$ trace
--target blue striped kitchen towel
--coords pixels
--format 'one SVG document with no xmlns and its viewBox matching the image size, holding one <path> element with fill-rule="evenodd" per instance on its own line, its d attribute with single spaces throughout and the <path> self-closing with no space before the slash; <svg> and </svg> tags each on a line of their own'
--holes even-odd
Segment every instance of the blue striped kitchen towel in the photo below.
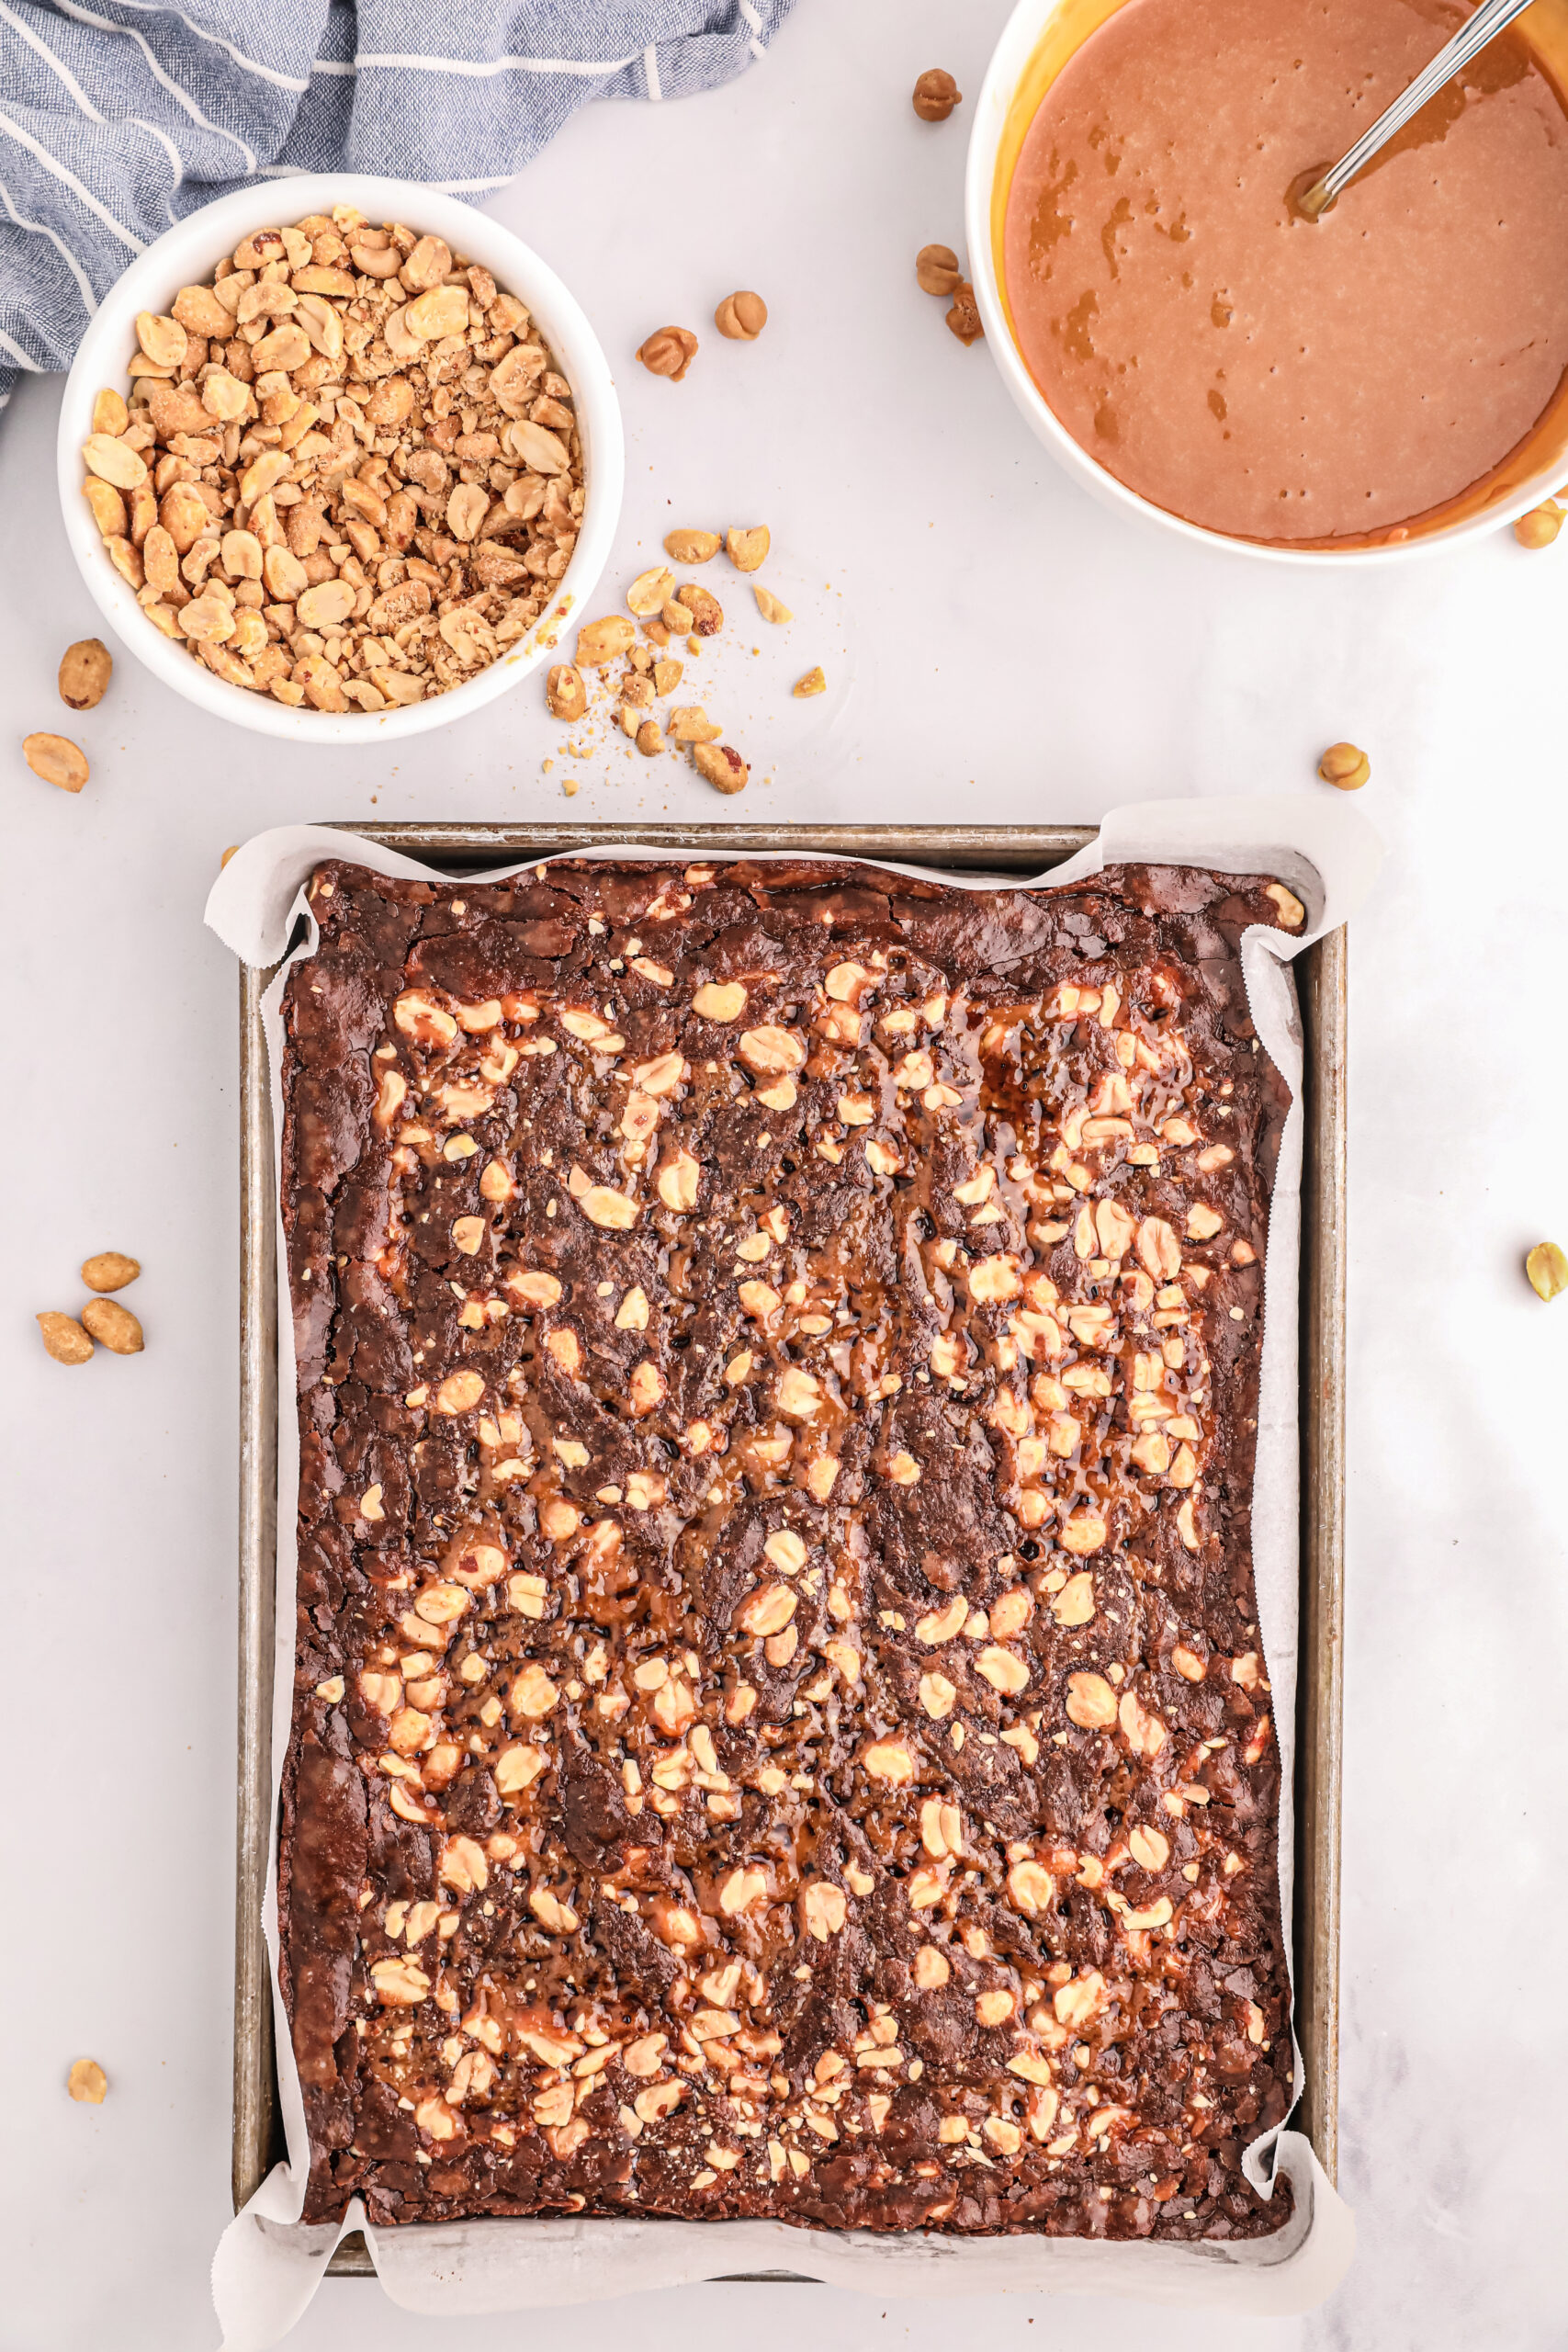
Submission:
<svg viewBox="0 0 1568 2352">
<path fill-rule="evenodd" d="M 416 179 L 479 201 L 536 155 L 578 107 L 594 97 L 667 99 L 717 86 L 760 57 L 792 0 L 0 0 L 0 407 L 22 369 L 65 368 L 100 297 L 131 260 L 172 223 L 211 198 L 256 178 L 340 168 Z"/>
</svg>

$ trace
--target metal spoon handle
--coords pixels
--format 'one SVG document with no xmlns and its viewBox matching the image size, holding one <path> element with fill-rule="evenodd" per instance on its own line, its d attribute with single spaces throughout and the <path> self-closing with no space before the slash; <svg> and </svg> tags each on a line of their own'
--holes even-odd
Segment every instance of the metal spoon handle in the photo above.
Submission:
<svg viewBox="0 0 1568 2352">
<path fill-rule="evenodd" d="M 1333 203 L 1344 187 L 1433 96 L 1500 32 L 1520 16 L 1532 0 L 1483 0 L 1480 6 L 1423 71 L 1316 185 L 1306 200 L 1306 208 L 1318 214 Z"/>
</svg>

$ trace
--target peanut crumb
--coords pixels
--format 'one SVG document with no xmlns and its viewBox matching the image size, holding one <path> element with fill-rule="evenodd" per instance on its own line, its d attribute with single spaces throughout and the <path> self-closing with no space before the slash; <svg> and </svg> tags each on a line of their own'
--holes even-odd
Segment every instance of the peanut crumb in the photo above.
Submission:
<svg viewBox="0 0 1568 2352">
<path fill-rule="evenodd" d="M 67 2084 L 69 2097 L 74 2101 L 81 2103 L 102 2104 L 107 2095 L 107 2082 L 104 2069 L 95 2060 L 83 2058 L 73 2062 L 69 2071 Z"/>
</svg>

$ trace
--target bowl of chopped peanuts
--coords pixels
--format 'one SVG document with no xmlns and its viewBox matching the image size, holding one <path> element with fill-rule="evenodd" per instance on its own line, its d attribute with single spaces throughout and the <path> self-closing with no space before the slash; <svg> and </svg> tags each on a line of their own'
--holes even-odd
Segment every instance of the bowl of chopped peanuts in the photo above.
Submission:
<svg viewBox="0 0 1568 2352">
<path fill-rule="evenodd" d="M 66 535 L 91 594 L 125 647 L 186 698 L 237 724 L 297 741 L 334 743 L 424 731 L 491 702 L 551 657 L 600 577 L 619 519 L 625 443 L 610 368 L 586 316 L 558 277 L 518 238 L 467 204 L 415 183 L 333 173 L 244 188 L 194 213 L 149 247 L 104 298 L 65 385 L 57 452 Z"/>
</svg>

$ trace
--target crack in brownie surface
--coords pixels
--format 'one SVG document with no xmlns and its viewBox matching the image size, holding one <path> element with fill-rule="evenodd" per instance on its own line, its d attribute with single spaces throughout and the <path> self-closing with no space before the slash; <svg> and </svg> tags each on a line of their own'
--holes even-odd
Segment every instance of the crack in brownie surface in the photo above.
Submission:
<svg viewBox="0 0 1568 2352">
<path fill-rule="evenodd" d="M 283 1193 L 298 1352 L 301 1452 L 297 1691 L 282 1789 L 281 1963 L 310 2135 L 310 2220 L 361 2194 L 377 2223 L 479 2214 L 761 2215 L 840 2227 L 1190 2238 L 1263 2235 L 1289 2217 L 1288 2182 L 1266 2203 L 1242 2177 L 1242 2148 L 1288 2110 L 1292 2064 L 1276 1866 L 1280 1769 L 1252 1577 L 1250 1520 L 1268 1198 L 1288 1097 L 1248 1019 L 1237 944 L 1247 924 L 1302 925 L 1300 902 L 1269 877 L 1128 866 L 1064 888 L 976 893 L 826 861 L 695 865 L 564 861 L 489 886 L 391 880 L 333 863 L 310 886 L 321 944 L 288 983 Z"/>
</svg>

